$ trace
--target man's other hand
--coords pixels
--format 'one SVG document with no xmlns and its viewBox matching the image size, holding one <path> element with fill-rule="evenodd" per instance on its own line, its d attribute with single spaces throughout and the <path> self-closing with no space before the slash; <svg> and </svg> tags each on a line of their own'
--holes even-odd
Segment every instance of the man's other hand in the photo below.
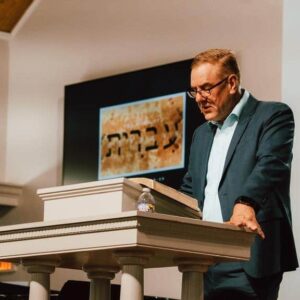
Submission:
<svg viewBox="0 0 300 300">
<path fill-rule="evenodd" d="M 256 219 L 255 210 L 251 207 L 247 205 L 239 203 L 236 203 L 234 207 L 232 216 L 231 217 L 228 223 L 239 227 L 247 228 L 252 231 L 255 232 L 263 239 L 265 238 L 265 235 Z"/>
</svg>

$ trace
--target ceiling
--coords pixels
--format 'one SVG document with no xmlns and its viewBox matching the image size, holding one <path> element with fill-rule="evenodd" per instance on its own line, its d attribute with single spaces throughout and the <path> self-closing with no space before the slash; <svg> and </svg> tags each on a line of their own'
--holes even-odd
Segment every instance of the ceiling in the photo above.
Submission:
<svg viewBox="0 0 300 300">
<path fill-rule="evenodd" d="M 24 14 L 30 5 L 32 4 L 33 0 L 0 0 L 0 32 L 11 33 L 15 26 Z"/>
</svg>

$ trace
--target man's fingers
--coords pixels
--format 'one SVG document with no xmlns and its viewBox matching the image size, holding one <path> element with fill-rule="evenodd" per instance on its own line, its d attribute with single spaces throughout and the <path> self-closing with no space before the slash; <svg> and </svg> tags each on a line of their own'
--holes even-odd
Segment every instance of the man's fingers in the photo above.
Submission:
<svg viewBox="0 0 300 300">
<path fill-rule="evenodd" d="M 265 239 L 265 235 L 260 226 L 257 222 L 250 221 L 246 221 L 244 227 L 248 228 L 249 229 L 254 232 L 255 232 L 263 239 Z"/>
<path fill-rule="evenodd" d="M 263 239 L 265 239 L 265 235 L 259 224 L 256 222 L 248 220 L 246 220 L 246 218 L 239 217 L 241 218 L 236 218 L 232 219 L 228 222 L 226 222 L 226 223 L 240 227 L 249 229 L 250 230 L 256 233 Z"/>
<path fill-rule="evenodd" d="M 265 235 L 263 231 L 259 225 L 255 227 L 257 228 L 252 231 L 256 232 L 262 239 L 265 239 Z M 250 228 L 249 228 L 250 230 L 252 229 Z"/>
</svg>

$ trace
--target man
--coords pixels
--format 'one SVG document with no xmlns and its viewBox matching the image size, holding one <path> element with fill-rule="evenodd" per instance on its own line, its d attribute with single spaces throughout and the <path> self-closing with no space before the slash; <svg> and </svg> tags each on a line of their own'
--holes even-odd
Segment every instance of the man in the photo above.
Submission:
<svg viewBox="0 0 300 300">
<path fill-rule="evenodd" d="M 240 72 L 235 56 L 229 49 L 211 49 L 197 55 L 192 62 L 191 73 L 191 90 L 188 95 L 194 99 L 207 122 L 195 130 L 191 147 L 188 171 L 183 180 L 182 190 L 198 199 L 199 205 L 203 212 L 203 219 L 208 221 L 225 222 L 250 229 L 258 234 L 251 250 L 251 258 L 249 262 L 220 263 L 211 267 L 204 277 L 205 300 L 247 299 L 272 300 L 277 299 L 283 272 L 295 270 L 298 265 L 292 230 L 289 191 L 294 125 L 293 113 L 288 106 L 279 102 L 264 102 L 256 100 L 250 93 L 240 87 Z"/>
</svg>

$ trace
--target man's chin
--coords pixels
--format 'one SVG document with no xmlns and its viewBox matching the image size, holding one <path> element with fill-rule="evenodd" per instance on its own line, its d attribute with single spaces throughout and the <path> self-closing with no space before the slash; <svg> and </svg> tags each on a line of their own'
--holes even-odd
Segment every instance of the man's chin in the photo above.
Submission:
<svg viewBox="0 0 300 300">
<path fill-rule="evenodd" d="M 207 121 L 215 121 L 216 119 L 216 115 L 211 113 L 203 113 L 204 117 L 206 120 Z"/>
</svg>

